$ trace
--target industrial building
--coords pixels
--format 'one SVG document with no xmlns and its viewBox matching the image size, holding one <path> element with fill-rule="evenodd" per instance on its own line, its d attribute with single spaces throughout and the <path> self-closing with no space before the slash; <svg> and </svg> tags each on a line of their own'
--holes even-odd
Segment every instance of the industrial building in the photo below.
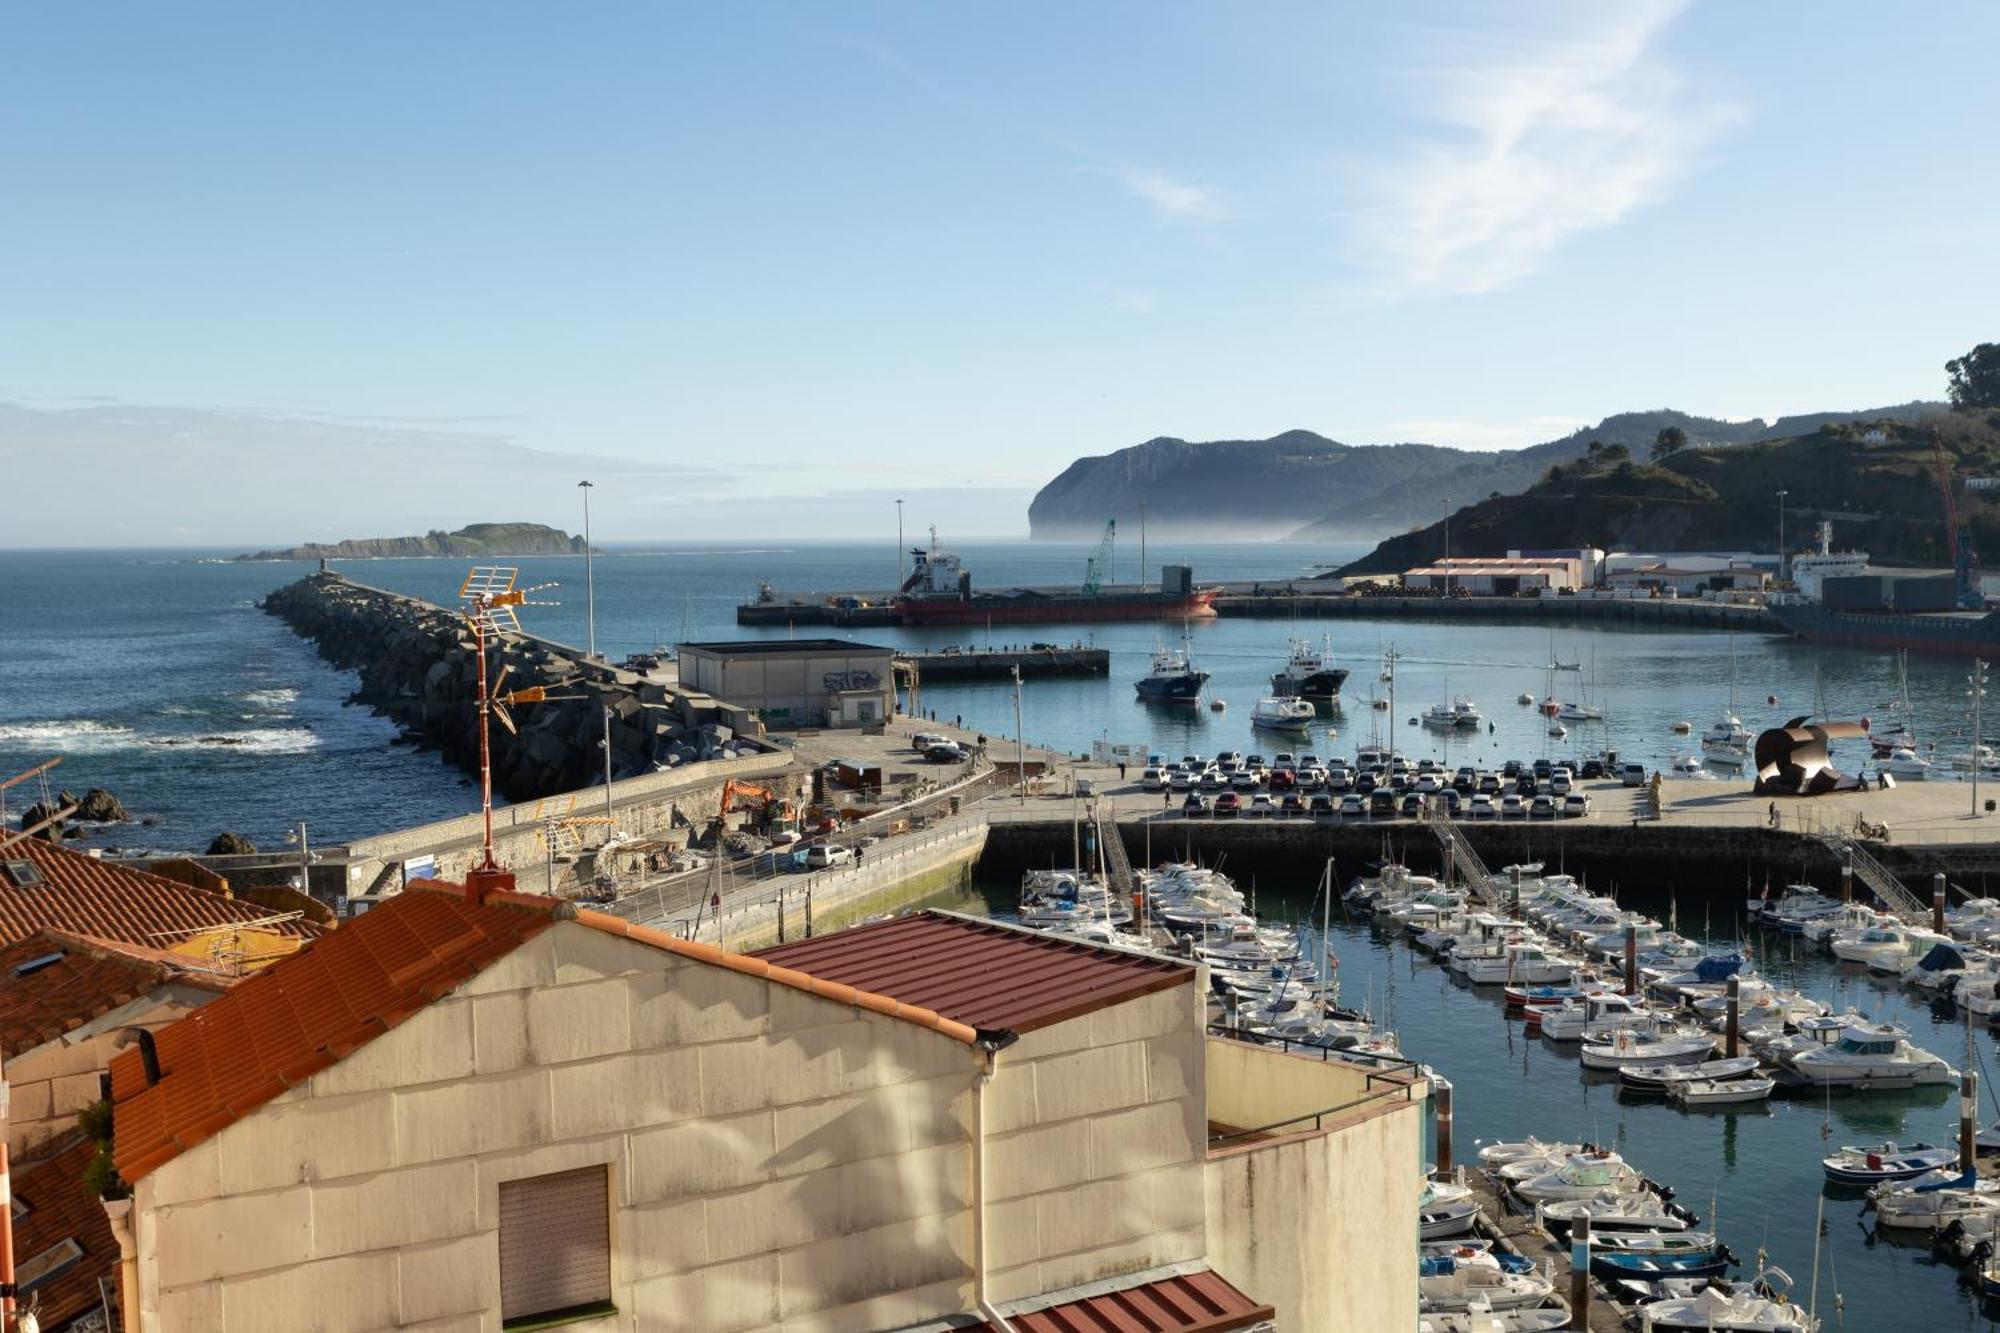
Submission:
<svg viewBox="0 0 2000 1333">
<path fill-rule="evenodd" d="M 1588 568 L 1595 564 L 1582 553 L 1529 555 L 1515 550 L 1504 557 L 1455 557 L 1405 571 L 1400 579 L 1405 589 L 1461 592 L 1476 596 L 1510 596 L 1528 593 L 1574 591 L 1588 584 Z"/>
<path fill-rule="evenodd" d="M 831 638 L 754 640 L 679 644 L 680 686 L 756 712 L 767 728 L 779 729 L 806 727 L 853 727 L 879 725 L 894 716 L 893 649 Z"/>
</svg>

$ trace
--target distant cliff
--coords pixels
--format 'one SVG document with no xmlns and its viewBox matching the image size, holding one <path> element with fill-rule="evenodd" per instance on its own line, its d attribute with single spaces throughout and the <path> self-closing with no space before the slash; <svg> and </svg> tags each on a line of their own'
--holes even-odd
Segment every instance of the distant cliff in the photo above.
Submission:
<svg viewBox="0 0 2000 1333">
<path fill-rule="evenodd" d="M 1152 533 L 1180 538 L 1277 537 L 1317 541 L 1374 538 L 1438 520 L 1443 512 L 1499 495 L 1517 494 L 1534 485 L 1552 465 L 1583 457 L 1591 444 L 1623 445 L 1640 456 L 1664 427 L 1678 426 L 1696 448 L 1742 444 L 1811 432 L 1823 423 L 1876 418 L 1911 419 L 1938 404 L 1910 404 L 1899 407 L 1735 423 L 1666 409 L 1618 414 L 1557 440 L 1517 450 L 1481 451 L 1418 443 L 1354 446 L 1299 429 L 1264 440 L 1196 442 L 1162 437 L 1103 456 L 1079 459 L 1039 491 L 1029 509 L 1031 536 L 1043 539 L 1094 539 L 1114 517 L 1123 528 L 1135 527 L 1142 501 Z"/>
<path fill-rule="evenodd" d="M 1482 500 L 1451 514 L 1449 538 L 1453 557 L 1500 556 L 1511 550 L 1592 547 L 1633 550 L 1773 550 L 1777 539 L 1777 492 L 1786 490 L 1787 544 L 1796 552 L 1809 542 L 1813 524 L 1824 517 L 1834 522 L 1837 547 L 1863 549 L 1885 563 L 1942 565 L 1948 562 L 1941 499 L 1931 461 L 1928 429 L 1938 427 L 1957 477 L 2000 474 L 2000 431 L 1989 421 L 1942 411 L 1914 421 L 1883 418 L 1878 439 L 1860 425 L 1823 417 L 1814 432 L 1783 439 L 1683 450 L 1657 463 L 1645 461 L 1642 450 L 1610 446 L 1549 470 L 1529 491 Z M 1373 552 L 1337 572 L 1342 575 L 1399 573 L 1445 554 L 1443 519 L 1381 542 Z M 2000 550 L 2000 509 L 1980 492 L 1957 495 L 1957 502 L 1976 549 Z"/>
<path fill-rule="evenodd" d="M 260 551 L 235 558 L 248 561 L 446 557 L 465 558 L 582 554 L 586 547 L 581 537 L 573 537 L 556 528 L 534 523 L 477 523 L 452 532 L 435 531 L 419 536 L 343 540 L 333 544 L 311 543 L 289 549 Z"/>
</svg>

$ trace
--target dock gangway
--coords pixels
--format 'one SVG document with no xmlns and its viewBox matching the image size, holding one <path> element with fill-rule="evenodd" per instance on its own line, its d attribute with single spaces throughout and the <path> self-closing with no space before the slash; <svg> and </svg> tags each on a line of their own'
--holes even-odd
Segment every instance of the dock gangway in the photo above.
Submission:
<svg viewBox="0 0 2000 1333">
<path fill-rule="evenodd" d="M 1444 881 L 1448 886 L 1455 879 L 1464 886 L 1471 898 L 1482 906 L 1490 905 L 1495 883 L 1492 875 L 1453 818 L 1440 807 L 1426 802 L 1423 819 L 1439 842 L 1444 858 Z"/>
<path fill-rule="evenodd" d="M 1107 806 L 1099 802 L 1095 807 L 1094 816 L 1100 860 L 1109 891 L 1120 902 L 1130 902 L 1136 887 L 1136 878 L 1116 821 L 1115 810 L 1107 818 Z"/>
<path fill-rule="evenodd" d="M 1864 847 L 1857 840 L 1838 833 L 1822 833 L 1818 839 L 1847 865 L 1887 908 L 1908 925 L 1929 925 L 1930 908 L 1906 887 Z"/>
</svg>

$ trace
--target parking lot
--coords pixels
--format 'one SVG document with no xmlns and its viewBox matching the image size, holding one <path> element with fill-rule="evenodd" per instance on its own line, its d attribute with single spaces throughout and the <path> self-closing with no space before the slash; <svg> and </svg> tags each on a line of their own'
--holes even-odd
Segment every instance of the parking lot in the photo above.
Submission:
<svg viewBox="0 0 2000 1333">
<path fill-rule="evenodd" d="M 1581 764 L 1582 772 L 1552 760 L 1510 762 L 1500 768 L 1483 771 L 1468 765 L 1451 770 L 1433 760 L 1414 761 L 1384 751 L 1363 749 L 1352 762 L 1281 753 L 1269 757 L 1227 751 L 1211 759 L 1194 754 L 1145 766 L 1136 785 L 1140 792 L 1160 795 L 1163 810 L 1187 818 L 1232 818 L 1358 820 L 1416 818 L 1434 810 L 1461 820 L 1572 819 L 1592 815 L 1596 801 L 1584 784 L 1601 782 L 1605 775 L 1601 763 Z"/>
</svg>

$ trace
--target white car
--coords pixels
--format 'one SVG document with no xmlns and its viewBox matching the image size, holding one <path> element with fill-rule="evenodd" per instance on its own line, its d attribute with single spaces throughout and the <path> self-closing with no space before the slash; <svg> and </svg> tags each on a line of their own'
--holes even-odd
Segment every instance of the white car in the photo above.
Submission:
<svg viewBox="0 0 2000 1333">
<path fill-rule="evenodd" d="M 1591 799 L 1588 794 L 1580 792 L 1571 792 L 1565 796 L 1561 813 L 1566 817 L 1578 817 L 1588 815 L 1591 811 Z"/>
<path fill-rule="evenodd" d="M 853 860 L 854 854 L 851 848 L 835 844 L 819 843 L 807 848 L 805 855 L 805 863 L 808 868 L 819 869 L 846 864 Z"/>
<path fill-rule="evenodd" d="M 1204 791 L 1219 791 L 1225 789 L 1229 784 L 1227 777 L 1218 768 L 1212 767 L 1203 771 L 1198 781 L 1199 788 Z"/>
<path fill-rule="evenodd" d="M 1344 818 L 1355 818 L 1364 817 L 1367 812 L 1367 799 L 1358 793 L 1351 792 L 1342 797 L 1339 807 L 1339 814 Z"/>
<path fill-rule="evenodd" d="M 1502 797 L 1500 808 L 1501 818 L 1520 818 L 1527 816 L 1528 808 L 1522 796 L 1517 792 L 1509 792 Z"/>
<path fill-rule="evenodd" d="M 1142 772 L 1140 782 L 1143 789 L 1149 791 L 1159 791 L 1164 787 L 1166 780 L 1162 770 L 1156 766 L 1149 766 Z"/>
<path fill-rule="evenodd" d="M 1171 789 L 1176 792 L 1186 792 L 1191 791 L 1195 788 L 1197 781 L 1197 775 L 1189 769 L 1181 768 L 1173 771 L 1169 777 L 1168 784 Z"/>
<path fill-rule="evenodd" d="M 1244 813 L 1249 816 L 1270 818 L 1276 814 L 1276 807 L 1270 796 L 1266 794 L 1260 793 L 1253 797 Z"/>
</svg>

